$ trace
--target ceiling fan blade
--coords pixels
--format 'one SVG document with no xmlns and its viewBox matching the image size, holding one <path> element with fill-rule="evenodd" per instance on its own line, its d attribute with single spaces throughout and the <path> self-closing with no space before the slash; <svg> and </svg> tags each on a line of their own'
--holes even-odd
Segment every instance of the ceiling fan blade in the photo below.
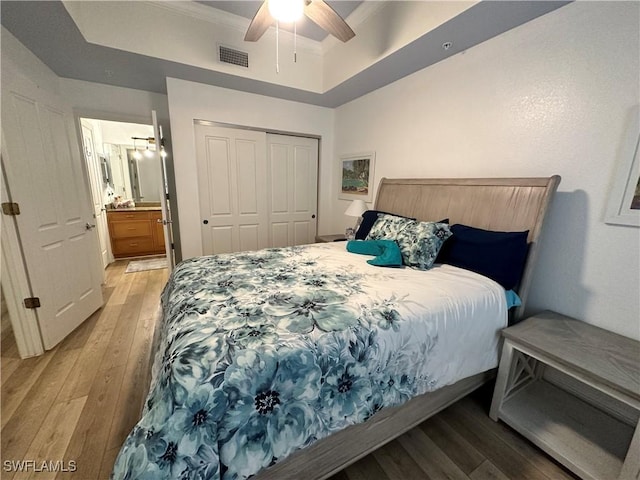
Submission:
<svg viewBox="0 0 640 480">
<path fill-rule="evenodd" d="M 254 42 L 259 40 L 273 22 L 275 22 L 269 11 L 267 3 L 268 0 L 265 0 L 262 4 L 252 20 L 243 40 Z"/>
<path fill-rule="evenodd" d="M 323 29 L 343 42 L 346 42 L 356 35 L 346 22 L 333 10 L 331 6 L 326 3 L 322 0 L 312 0 L 305 7 L 304 12 L 306 16 Z"/>
</svg>

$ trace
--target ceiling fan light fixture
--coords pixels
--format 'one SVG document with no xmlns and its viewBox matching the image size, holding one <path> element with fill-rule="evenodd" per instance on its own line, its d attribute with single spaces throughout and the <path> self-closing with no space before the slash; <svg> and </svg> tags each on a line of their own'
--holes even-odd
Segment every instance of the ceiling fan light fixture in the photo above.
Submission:
<svg viewBox="0 0 640 480">
<path fill-rule="evenodd" d="M 304 11 L 304 0 L 268 0 L 268 6 L 269 12 L 273 18 L 280 22 L 287 23 L 295 22 L 301 19 Z"/>
</svg>

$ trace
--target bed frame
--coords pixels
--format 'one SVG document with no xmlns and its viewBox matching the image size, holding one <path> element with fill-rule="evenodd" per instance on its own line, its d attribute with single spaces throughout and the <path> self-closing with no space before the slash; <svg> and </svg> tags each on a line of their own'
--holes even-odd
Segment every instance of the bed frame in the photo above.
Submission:
<svg viewBox="0 0 640 480">
<path fill-rule="evenodd" d="M 431 179 L 382 179 L 378 190 L 375 209 L 417 218 L 422 221 L 433 221 L 448 217 L 451 224 L 458 223 L 495 231 L 529 231 L 530 248 L 522 279 L 516 290 L 524 305 L 517 309 L 510 320 L 511 324 L 521 318 L 531 284 L 532 274 L 538 252 L 538 244 L 548 207 L 560 181 L 560 177 L 556 175 L 546 178 Z M 262 471 L 253 478 L 257 480 L 279 480 L 287 478 L 303 478 L 307 480 L 318 480 L 327 478 L 404 433 L 468 394 L 495 376 L 495 369 L 462 380 L 433 392 L 416 397 L 399 407 L 385 408 L 363 423 L 349 427 L 296 452 L 280 462 Z"/>
</svg>

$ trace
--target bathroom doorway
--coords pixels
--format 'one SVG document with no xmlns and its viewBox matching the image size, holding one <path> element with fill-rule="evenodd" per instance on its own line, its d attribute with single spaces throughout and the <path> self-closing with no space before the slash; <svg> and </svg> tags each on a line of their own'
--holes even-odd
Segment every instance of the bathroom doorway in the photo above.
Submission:
<svg viewBox="0 0 640 480">
<path fill-rule="evenodd" d="M 163 145 L 156 145 L 153 125 L 112 121 L 84 117 L 80 119 L 85 157 L 92 187 L 96 224 L 101 241 L 104 266 L 118 259 L 135 257 L 166 256 L 161 201 L 167 190 L 163 177 L 162 154 L 166 154 Z"/>
</svg>

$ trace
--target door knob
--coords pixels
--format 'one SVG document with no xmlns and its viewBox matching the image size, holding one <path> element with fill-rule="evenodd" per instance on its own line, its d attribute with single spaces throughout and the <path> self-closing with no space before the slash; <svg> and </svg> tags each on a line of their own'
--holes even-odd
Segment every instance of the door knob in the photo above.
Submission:
<svg viewBox="0 0 640 480">
<path fill-rule="evenodd" d="M 90 224 L 87 222 L 85 226 L 86 231 L 87 230 L 91 230 L 97 226 L 94 224 Z"/>
<path fill-rule="evenodd" d="M 203 224 L 207 225 L 209 222 L 208 220 L 203 220 Z"/>
</svg>

